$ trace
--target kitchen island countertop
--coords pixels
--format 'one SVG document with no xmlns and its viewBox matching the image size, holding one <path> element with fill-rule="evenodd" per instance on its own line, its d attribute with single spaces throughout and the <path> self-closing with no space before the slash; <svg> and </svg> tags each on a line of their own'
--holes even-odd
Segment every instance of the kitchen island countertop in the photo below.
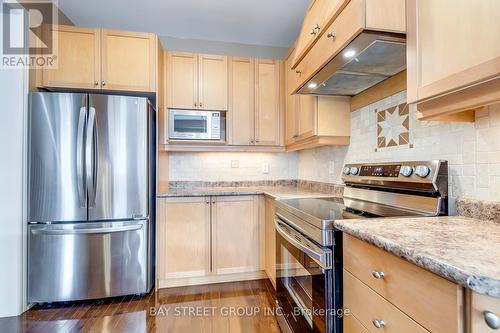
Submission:
<svg viewBox="0 0 500 333">
<path fill-rule="evenodd" d="M 397 218 L 387 218 L 340 220 L 335 221 L 335 228 L 378 247 L 449 280 L 471 289 L 478 293 L 500 298 L 500 224 L 493 222 L 457 216 L 445 217 Z"/>
</svg>

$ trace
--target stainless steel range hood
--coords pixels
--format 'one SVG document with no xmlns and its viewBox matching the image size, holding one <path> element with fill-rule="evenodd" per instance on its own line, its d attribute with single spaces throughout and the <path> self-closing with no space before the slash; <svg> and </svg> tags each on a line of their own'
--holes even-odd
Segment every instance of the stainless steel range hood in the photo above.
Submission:
<svg viewBox="0 0 500 333">
<path fill-rule="evenodd" d="M 359 35 L 343 49 L 303 86 L 296 93 L 301 94 L 328 95 L 347 96 L 354 96 L 392 76 L 402 71 L 406 68 L 406 42 L 405 35 L 379 32 L 365 31 Z"/>
</svg>

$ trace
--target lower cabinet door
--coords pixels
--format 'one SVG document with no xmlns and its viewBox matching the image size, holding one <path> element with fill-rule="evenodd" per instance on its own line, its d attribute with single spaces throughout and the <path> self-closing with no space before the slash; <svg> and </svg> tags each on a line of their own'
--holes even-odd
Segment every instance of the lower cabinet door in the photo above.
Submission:
<svg viewBox="0 0 500 333">
<path fill-rule="evenodd" d="M 157 278 L 160 280 L 166 279 L 198 277 L 208 275 L 210 271 L 210 201 L 209 197 L 185 197 L 181 198 L 158 199 L 157 250 Z"/>
<path fill-rule="evenodd" d="M 214 274 L 227 274 L 251 272 L 262 270 L 263 266 L 261 259 L 263 241 L 260 236 L 258 200 L 257 196 L 235 196 L 225 197 L 221 196 L 219 197 L 212 197 L 212 262 Z"/>
</svg>

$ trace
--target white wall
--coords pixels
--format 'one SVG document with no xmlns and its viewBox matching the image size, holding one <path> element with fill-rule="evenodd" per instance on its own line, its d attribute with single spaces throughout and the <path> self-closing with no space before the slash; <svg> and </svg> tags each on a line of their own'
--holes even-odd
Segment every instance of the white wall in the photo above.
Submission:
<svg viewBox="0 0 500 333">
<path fill-rule="evenodd" d="M 25 257 L 25 209 L 24 205 L 25 199 L 25 135 L 27 92 L 27 71 L 23 69 L 0 69 L 0 154 L 1 158 L 0 167 L 0 267 L 1 271 L 0 278 L 0 317 L 14 316 L 23 312 L 25 304 Z"/>
<path fill-rule="evenodd" d="M 169 155 L 169 181 L 228 181 L 263 180 L 296 179 L 297 173 L 298 155 L 295 153 L 254 153 L 232 152 L 211 152 L 189 153 L 171 152 Z M 262 167 L 265 163 L 269 164 L 269 173 L 265 175 L 262 171 Z M 231 161 L 238 161 L 239 168 L 231 168 Z"/>
<path fill-rule="evenodd" d="M 440 159 L 449 161 L 450 180 L 450 195 L 452 199 L 461 196 L 466 196 L 489 200 L 500 201 L 500 104 L 488 107 L 483 111 L 476 113 L 476 123 L 470 123 L 427 122 L 417 120 L 415 107 L 410 109 L 410 135 L 414 148 L 395 148 L 383 151 L 375 151 L 376 143 L 376 114 L 373 109 L 383 106 L 389 107 L 406 101 L 406 93 L 402 92 L 356 111 L 351 114 L 351 144 L 347 147 L 327 147 L 303 151 L 299 155 L 298 178 L 303 179 L 336 183 L 341 183 L 340 176 L 343 164 L 349 162 L 420 160 Z M 331 176 L 328 172 L 328 164 L 331 160 L 335 161 L 335 171 Z"/>
</svg>

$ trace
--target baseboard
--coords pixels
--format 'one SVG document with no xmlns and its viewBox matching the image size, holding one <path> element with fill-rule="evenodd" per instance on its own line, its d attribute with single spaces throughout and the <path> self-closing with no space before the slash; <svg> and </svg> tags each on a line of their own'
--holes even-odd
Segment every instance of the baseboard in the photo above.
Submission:
<svg viewBox="0 0 500 333">
<path fill-rule="evenodd" d="M 219 283 L 229 282 L 244 281 L 262 279 L 267 279 L 268 277 L 265 271 L 258 271 L 256 272 L 251 272 L 231 274 L 218 275 L 214 275 L 198 277 L 190 277 L 180 278 L 164 279 L 158 280 L 157 285 L 158 289 L 184 286 L 188 286 Z"/>
</svg>

